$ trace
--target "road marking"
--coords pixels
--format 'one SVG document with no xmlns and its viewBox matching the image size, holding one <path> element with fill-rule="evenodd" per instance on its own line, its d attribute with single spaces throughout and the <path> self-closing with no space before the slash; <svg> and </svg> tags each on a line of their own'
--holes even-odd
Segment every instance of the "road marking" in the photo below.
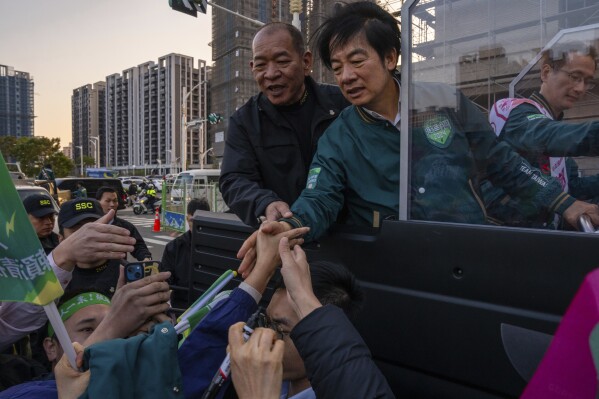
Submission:
<svg viewBox="0 0 599 399">
<path fill-rule="evenodd" d="M 162 240 L 157 240 L 150 238 L 144 238 L 144 241 L 163 246 L 167 246 L 165 245 L 169 243 Z"/>
</svg>

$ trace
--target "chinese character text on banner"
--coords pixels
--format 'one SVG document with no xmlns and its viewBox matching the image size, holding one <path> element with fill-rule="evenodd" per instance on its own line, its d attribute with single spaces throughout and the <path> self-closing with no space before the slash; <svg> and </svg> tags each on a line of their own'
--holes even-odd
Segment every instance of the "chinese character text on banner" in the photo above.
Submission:
<svg viewBox="0 0 599 399">
<path fill-rule="evenodd" d="M 35 232 L 29 220 L 19 196 L 15 188 L 2 155 L 0 155 L 0 208 L 0 301 L 13 301 L 28 302 L 41 305 L 46 305 L 54 299 L 62 295 L 63 291 L 47 259 Z"/>
</svg>

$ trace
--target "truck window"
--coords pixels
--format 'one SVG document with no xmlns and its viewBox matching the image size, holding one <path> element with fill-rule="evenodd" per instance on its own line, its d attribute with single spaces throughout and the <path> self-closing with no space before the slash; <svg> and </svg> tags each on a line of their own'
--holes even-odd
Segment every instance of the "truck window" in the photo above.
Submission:
<svg viewBox="0 0 599 399">
<path fill-rule="evenodd" d="M 481 148 L 485 135 L 496 137 L 488 121 L 489 111 L 495 102 L 508 97 L 526 99 L 539 90 L 541 82 L 540 59 L 544 46 L 554 48 L 564 43 L 583 42 L 596 47 L 599 42 L 599 14 L 595 3 L 593 14 L 588 11 L 589 2 L 558 0 L 534 2 L 480 0 L 476 1 L 441 1 L 421 0 L 410 2 L 409 13 L 402 16 L 402 47 L 407 50 L 402 55 L 401 125 L 400 190 L 400 219 L 430 220 L 476 224 L 489 222 L 518 227 L 544 228 L 549 226 L 530 223 L 527 217 L 538 212 L 538 203 L 516 197 L 523 189 L 516 179 L 524 179 L 523 174 L 530 173 L 506 151 L 501 143 L 498 150 L 488 151 Z M 598 89 L 585 79 L 586 94 L 564 114 L 566 120 L 579 121 L 596 119 L 599 112 L 597 104 Z M 575 158 L 579 176 L 596 175 L 599 171 L 599 161 L 595 158 Z M 501 221 L 490 217 L 487 211 L 493 202 L 508 205 L 500 209 Z M 541 167 L 539 177 L 549 180 L 556 178 Z M 555 219 L 555 213 L 548 213 L 545 224 L 550 224 Z M 493 190 L 485 191 L 481 185 L 490 185 Z"/>
</svg>

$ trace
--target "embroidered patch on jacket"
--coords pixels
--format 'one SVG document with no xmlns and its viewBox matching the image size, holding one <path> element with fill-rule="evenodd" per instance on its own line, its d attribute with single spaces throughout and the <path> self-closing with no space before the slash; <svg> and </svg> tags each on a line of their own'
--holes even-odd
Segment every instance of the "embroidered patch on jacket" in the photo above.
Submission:
<svg viewBox="0 0 599 399">
<path fill-rule="evenodd" d="M 447 118 L 443 117 L 437 117 L 429 119 L 425 122 L 423 127 L 426 136 L 429 142 L 437 147 L 442 148 L 447 148 L 451 143 L 453 136 L 453 130 L 450 122 Z"/>
<path fill-rule="evenodd" d="M 527 116 L 527 119 L 530 121 L 538 119 L 540 119 L 549 118 L 546 115 L 542 114 L 532 114 Z"/>
<path fill-rule="evenodd" d="M 306 188 L 309 189 L 314 189 L 316 186 L 318 177 L 321 171 L 321 170 L 320 166 L 316 168 L 310 169 L 309 174 L 307 179 L 307 183 Z"/>
</svg>

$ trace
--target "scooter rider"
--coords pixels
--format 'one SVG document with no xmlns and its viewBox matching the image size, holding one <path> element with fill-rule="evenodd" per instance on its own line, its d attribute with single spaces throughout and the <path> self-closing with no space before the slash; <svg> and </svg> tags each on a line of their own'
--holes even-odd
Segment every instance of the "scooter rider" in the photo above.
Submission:
<svg viewBox="0 0 599 399">
<path fill-rule="evenodd" d="M 142 213 L 147 214 L 148 211 L 153 212 L 154 210 L 154 206 L 153 206 L 156 200 L 156 193 L 155 186 L 152 184 L 148 184 L 146 189 L 145 191 L 145 195 L 147 199 L 145 203 L 146 209 L 147 210 Z"/>
</svg>

